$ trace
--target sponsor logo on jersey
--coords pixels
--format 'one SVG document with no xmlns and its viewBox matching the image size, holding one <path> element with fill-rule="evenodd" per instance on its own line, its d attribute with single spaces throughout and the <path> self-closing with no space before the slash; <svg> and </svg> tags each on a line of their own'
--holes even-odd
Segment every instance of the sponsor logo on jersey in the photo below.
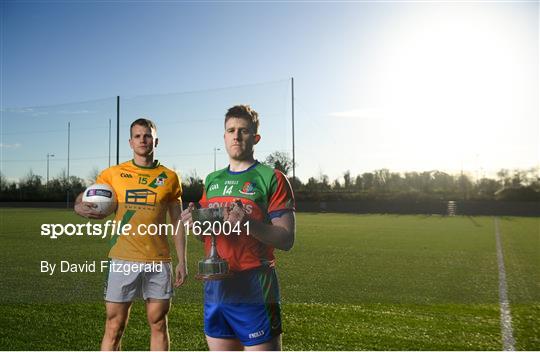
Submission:
<svg viewBox="0 0 540 352">
<path fill-rule="evenodd" d="M 159 178 L 156 178 L 155 182 L 156 186 L 162 186 L 164 184 L 165 180 L 165 179 L 161 177 L 157 177 Z"/>
<path fill-rule="evenodd" d="M 254 195 L 255 193 L 255 188 L 256 184 L 254 182 L 250 182 L 248 181 L 244 183 L 243 188 L 239 192 L 245 195 Z"/>
<path fill-rule="evenodd" d="M 163 186 L 165 183 L 166 178 L 167 180 L 167 176 L 165 172 L 163 172 L 158 176 L 150 183 L 149 187 L 153 188 L 157 188 L 159 186 Z"/>
<path fill-rule="evenodd" d="M 233 203 L 234 202 L 229 202 L 225 201 L 223 202 L 212 202 L 208 203 L 208 208 L 222 208 L 227 207 Z M 245 211 L 245 213 L 249 215 L 253 213 L 253 205 L 243 203 L 243 208 Z"/>
<path fill-rule="evenodd" d="M 125 199 L 125 203 L 128 204 L 155 206 L 156 203 L 157 193 L 150 190 L 144 189 L 137 189 L 133 190 L 126 190 Z"/>
<path fill-rule="evenodd" d="M 128 173 L 122 173 L 119 175 L 123 178 L 133 178 L 133 175 L 132 175 Z"/>
</svg>

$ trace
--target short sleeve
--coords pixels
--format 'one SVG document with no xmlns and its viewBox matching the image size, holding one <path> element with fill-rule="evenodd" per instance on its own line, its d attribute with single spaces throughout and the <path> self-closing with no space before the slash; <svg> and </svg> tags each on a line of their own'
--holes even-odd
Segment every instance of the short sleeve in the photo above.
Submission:
<svg viewBox="0 0 540 352">
<path fill-rule="evenodd" d="M 181 197 L 183 194 L 182 184 L 181 184 L 179 176 L 175 173 L 173 175 L 173 183 L 172 188 L 170 201 L 174 202 L 175 201 L 182 202 L 182 198 Z"/>
<path fill-rule="evenodd" d="M 268 213 L 270 218 L 274 218 L 279 217 L 284 213 L 290 211 L 295 211 L 295 202 L 293 193 L 292 188 L 287 178 L 282 172 L 278 170 L 274 170 L 274 175 L 273 179 L 271 183 L 271 193 L 269 197 Z"/>
<path fill-rule="evenodd" d="M 104 170 L 97 176 L 95 183 L 98 184 L 106 184 L 114 188 L 112 183 L 112 179 L 110 170 L 109 168 Z"/>
<path fill-rule="evenodd" d="M 199 204 L 201 207 L 202 208 L 207 208 L 208 206 L 208 202 L 206 188 L 208 184 L 209 186 L 210 180 L 210 175 L 208 175 L 205 180 L 204 182 L 203 193 L 201 198 L 199 202 Z"/>
<path fill-rule="evenodd" d="M 205 189 L 204 187 L 202 196 L 199 202 L 201 208 L 207 208 L 208 206 L 208 204 L 206 192 L 206 187 Z"/>
</svg>

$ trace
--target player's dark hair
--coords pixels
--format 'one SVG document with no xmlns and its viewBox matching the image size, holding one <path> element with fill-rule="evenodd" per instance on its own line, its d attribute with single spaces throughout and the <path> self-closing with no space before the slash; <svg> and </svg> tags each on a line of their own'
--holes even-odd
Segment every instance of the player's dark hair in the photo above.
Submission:
<svg viewBox="0 0 540 352">
<path fill-rule="evenodd" d="M 259 120 L 258 113 L 252 109 L 250 105 L 236 105 L 230 108 L 229 108 L 225 116 L 225 125 L 230 118 L 239 118 L 244 119 L 249 121 L 256 135 L 258 132 L 259 124 Z"/>
<path fill-rule="evenodd" d="M 149 128 L 154 130 L 157 131 L 157 128 L 154 122 L 148 119 L 144 118 L 140 118 L 134 121 L 133 121 L 130 127 L 130 136 L 131 138 L 132 128 L 136 125 L 137 125 Z"/>
</svg>

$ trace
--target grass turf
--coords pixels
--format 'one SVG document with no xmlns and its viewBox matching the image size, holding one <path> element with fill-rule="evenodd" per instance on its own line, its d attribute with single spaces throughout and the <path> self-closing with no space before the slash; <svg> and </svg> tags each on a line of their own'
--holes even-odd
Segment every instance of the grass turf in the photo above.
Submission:
<svg viewBox="0 0 540 352">
<path fill-rule="evenodd" d="M 489 217 L 457 217 L 325 214 L 298 214 L 297 240 L 292 252 L 276 252 L 283 300 L 284 348 L 290 350 L 333 349 L 452 350 L 501 350 L 498 296 L 498 280 L 493 219 Z M 80 262 L 105 259 L 108 246 L 107 240 L 89 237 L 51 239 L 39 234 L 41 223 L 84 222 L 69 211 L 34 209 L 0 209 L 1 239 L 5 254 L 0 272 L 4 281 L 0 290 L 1 313 L 0 348 L 20 350 L 98 349 L 103 330 L 104 310 L 101 298 L 103 274 L 57 273 L 51 276 L 39 272 L 39 260 Z M 539 299 L 538 260 L 539 218 L 502 218 L 501 227 L 515 334 L 518 349 L 539 349 Z M 206 349 L 202 328 L 201 283 L 191 279 L 176 294 L 170 316 L 171 348 L 181 350 Z M 149 335 L 142 302 L 136 302 L 123 341 L 123 349 L 139 350 L 149 348 Z M 191 238 L 188 243 L 191 278 L 197 262 L 203 255 L 201 244 Z"/>
</svg>

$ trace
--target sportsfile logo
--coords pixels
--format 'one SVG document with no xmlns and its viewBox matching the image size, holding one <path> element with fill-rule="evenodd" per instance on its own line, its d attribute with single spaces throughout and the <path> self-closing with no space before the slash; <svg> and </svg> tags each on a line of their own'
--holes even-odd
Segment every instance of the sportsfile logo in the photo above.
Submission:
<svg viewBox="0 0 540 352">
<path fill-rule="evenodd" d="M 175 227 L 173 224 L 140 224 L 135 227 L 131 224 L 120 221 L 112 220 L 108 220 L 104 223 L 91 223 L 89 222 L 81 224 L 41 224 L 41 236 L 47 236 L 53 239 L 65 236 L 69 237 L 88 236 L 104 238 L 117 235 L 130 236 L 134 235 L 147 236 L 166 236 L 170 234 L 177 236 L 180 230 L 183 226 L 179 220 Z"/>
<path fill-rule="evenodd" d="M 102 238 L 103 239 L 112 236 L 176 236 L 182 233 L 180 229 L 185 228 L 185 235 L 208 235 L 212 234 L 228 236 L 232 234 L 241 235 L 241 234 L 250 235 L 250 223 L 246 222 L 243 224 L 238 223 L 233 224 L 227 221 L 223 222 L 217 221 L 195 221 L 190 224 L 179 221 L 175 224 L 168 223 L 156 224 L 138 224 L 136 227 L 131 224 L 120 221 L 112 220 L 108 220 L 104 223 L 99 223 L 57 224 L 41 224 L 41 236 L 46 236 L 51 239 L 55 240 L 61 237 L 77 237 L 86 236 Z"/>
</svg>

